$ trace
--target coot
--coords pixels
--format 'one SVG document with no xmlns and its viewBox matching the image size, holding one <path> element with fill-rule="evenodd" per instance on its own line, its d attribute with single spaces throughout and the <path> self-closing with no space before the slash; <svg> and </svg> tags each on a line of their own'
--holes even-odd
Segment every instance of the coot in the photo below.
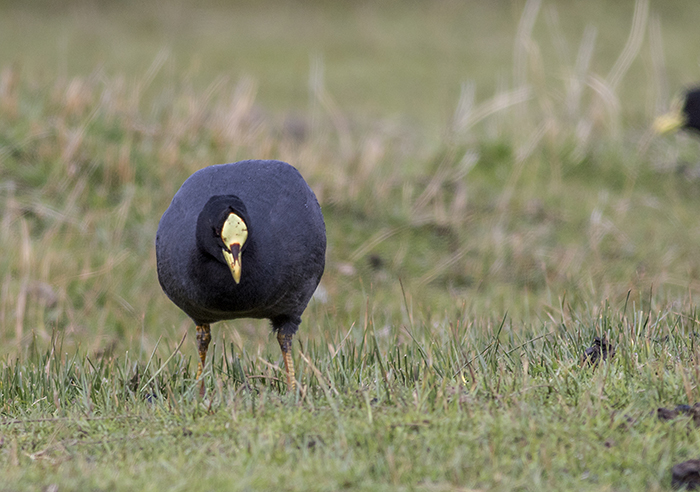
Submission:
<svg viewBox="0 0 700 492">
<path fill-rule="evenodd" d="M 282 351 L 289 389 L 296 387 L 291 351 L 292 341 L 301 321 L 301 316 L 319 283 L 324 270 L 326 243 L 325 224 L 316 196 L 295 168 L 285 162 L 266 160 L 249 160 L 229 164 L 215 165 L 198 170 L 184 182 L 160 220 L 156 240 L 157 271 L 160 284 L 167 296 L 196 323 L 199 358 L 197 378 L 201 376 L 210 340 L 210 324 L 222 320 L 241 318 L 265 318 L 270 320 Z"/>
</svg>

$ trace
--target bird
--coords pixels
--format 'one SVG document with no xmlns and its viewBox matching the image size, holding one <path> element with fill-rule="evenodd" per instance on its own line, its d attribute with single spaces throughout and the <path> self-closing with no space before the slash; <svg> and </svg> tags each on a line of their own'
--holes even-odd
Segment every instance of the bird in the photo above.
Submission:
<svg viewBox="0 0 700 492">
<path fill-rule="evenodd" d="M 700 85 L 685 92 L 683 98 L 676 99 L 672 105 L 671 111 L 657 118 L 654 123 L 653 127 L 656 133 L 663 134 L 671 132 L 680 129 L 685 129 L 700 133 Z"/>
<path fill-rule="evenodd" d="M 168 298 L 195 322 L 199 359 L 196 379 L 201 378 L 211 337 L 210 325 L 218 321 L 242 318 L 269 319 L 282 351 L 288 390 L 294 390 L 296 384 L 292 354 L 292 340 L 301 322 L 301 316 L 320 282 L 325 267 L 326 233 L 324 218 L 316 196 L 297 169 L 288 163 L 274 160 L 246 160 L 233 163 L 213 165 L 200 169 L 187 178 L 160 219 L 155 242 L 157 273 L 160 285 Z M 204 380 L 201 381 L 200 396 L 205 396 Z"/>
</svg>

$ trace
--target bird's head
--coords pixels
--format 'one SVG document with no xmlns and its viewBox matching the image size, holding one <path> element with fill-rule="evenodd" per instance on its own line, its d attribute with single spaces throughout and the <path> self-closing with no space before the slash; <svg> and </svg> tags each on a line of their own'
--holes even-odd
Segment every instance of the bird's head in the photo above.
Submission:
<svg viewBox="0 0 700 492">
<path fill-rule="evenodd" d="M 676 98 L 673 102 L 669 112 L 657 118 L 654 123 L 654 129 L 657 133 L 662 134 L 668 133 L 680 129 L 691 129 L 696 131 L 700 131 L 700 88 L 696 88 L 685 93 L 684 98 Z"/>
<path fill-rule="evenodd" d="M 218 195 L 210 198 L 200 213 L 197 223 L 197 243 L 200 249 L 227 265 L 237 285 L 241 281 L 242 267 L 241 257 L 248 238 L 248 220 L 245 206 L 238 197 L 231 195 Z"/>
</svg>

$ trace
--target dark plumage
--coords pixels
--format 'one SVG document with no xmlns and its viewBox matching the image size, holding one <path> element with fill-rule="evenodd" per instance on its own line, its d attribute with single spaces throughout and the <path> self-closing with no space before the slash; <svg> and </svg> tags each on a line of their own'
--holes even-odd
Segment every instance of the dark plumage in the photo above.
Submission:
<svg viewBox="0 0 700 492">
<path fill-rule="evenodd" d="M 210 338 L 209 324 L 217 321 L 240 318 L 269 318 L 283 352 L 289 388 L 294 388 L 295 382 L 290 345 L 301 321 L 301 316 L 320 281 L 324 269 L 326 242 L 324 219 L 315 195 L 295 168 L 284 162 L 253 160 L 207 167 L 196 172 L 184 182 L 160 220 L 156 240 L 157 271 L 160 283 L 166 295 L 196 323 L 200 360 L 197 377 L 201 375 Z"/>
<path fill-rule="evenodd" d="M 686 129 L 700 132 L 700 86 L 686 92 L 683 99 L 675 102 L 670 112 L 657 118 L 654 124 L 654 129 L 659 133 L 667 133 L 679 129 Z"/>
</svg>

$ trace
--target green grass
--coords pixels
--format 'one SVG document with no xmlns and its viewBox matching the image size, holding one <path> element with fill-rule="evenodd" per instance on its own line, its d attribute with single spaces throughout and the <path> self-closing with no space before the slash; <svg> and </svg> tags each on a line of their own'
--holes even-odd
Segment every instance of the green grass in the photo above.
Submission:
<svg viewBox="0 0 700 492">
<path fill-rule="evenodd" d="M 455 324 L 443 331 L 424 334 L 406 343 L 411 328 L 391 329 L 389 347 L 383 350 L 372 323 L 349 334 L 344 344 L 302 343 L 299 374 L 302 385 L 295 395 L 278 391 L 277 371 L 252 354 L 216 356 L 206 379 L 209 395 L 201 401 L 187 358 L 176 352 L 168 361 L 150 359 L 139 364 L 125 358 L 95 361 L 83 356 L 57 357 L 55 353 L 33 353 L 21 364 L 6 364 L 1 374 L 3 414 L 3 475 L 16 487 L 57 484 L 62 488 L 103 490 L 220 488 L 265 489 L 409 488 L 447 490 L 456 487 L 509 489 L 664 489 L 671 464 L 697 454 L 698 432 L 688 419 L 659 423 L 653 410 L 661 402 L 695 401 L 698 397 L 697 370 L 681 362 L 697 358 L 696 316 L 634 312 L 619 317 L 606 307 L 593 320 L 564 317 L 548 331 L 514 327 L 507 319 L 503 325 Z M 592 368 L 581 365 L 579 349 L 594 331 L 608 331 L 619 350 L 613 363 Z"/>
<path fill-rule="evenodd" d="M 139 7 L 126 1 L 115 7 L 5 4 L 0 11 L 0 352 L 0 490 L 261 490 L 415 489 L 422 490 L 667 490 L 672 464 L 700 455 L 700 433 L 687 418 L 660 423 L 655 408 L 700 401 L 697 336 L 700 281 L 698 209 L 698 142 L 685 135 L 653 139 L 646 129 L 680 86 L 697 79 L 697 2 L 606 4 L 532 1 L 504 3 L 332 4 L 257 4 Z M 164 296 L 156 279 L 153 243 L 158 221 L 181 182 L 202 166 L 248 158 L 277 158 L 297 166 L 320 198 L 328 231 L 327 267 L 320 290 L 307 309 L 294 348 L 299 390 L 287 395 L 279 351 L 265 320 L 216 323 L 205 377 L 207 396 L 198 399 L 193 323 Z M 607 336 L 618 348 L 614 360 L 591 369 L 581 361 L 594 336 Z"/>
</svg>

